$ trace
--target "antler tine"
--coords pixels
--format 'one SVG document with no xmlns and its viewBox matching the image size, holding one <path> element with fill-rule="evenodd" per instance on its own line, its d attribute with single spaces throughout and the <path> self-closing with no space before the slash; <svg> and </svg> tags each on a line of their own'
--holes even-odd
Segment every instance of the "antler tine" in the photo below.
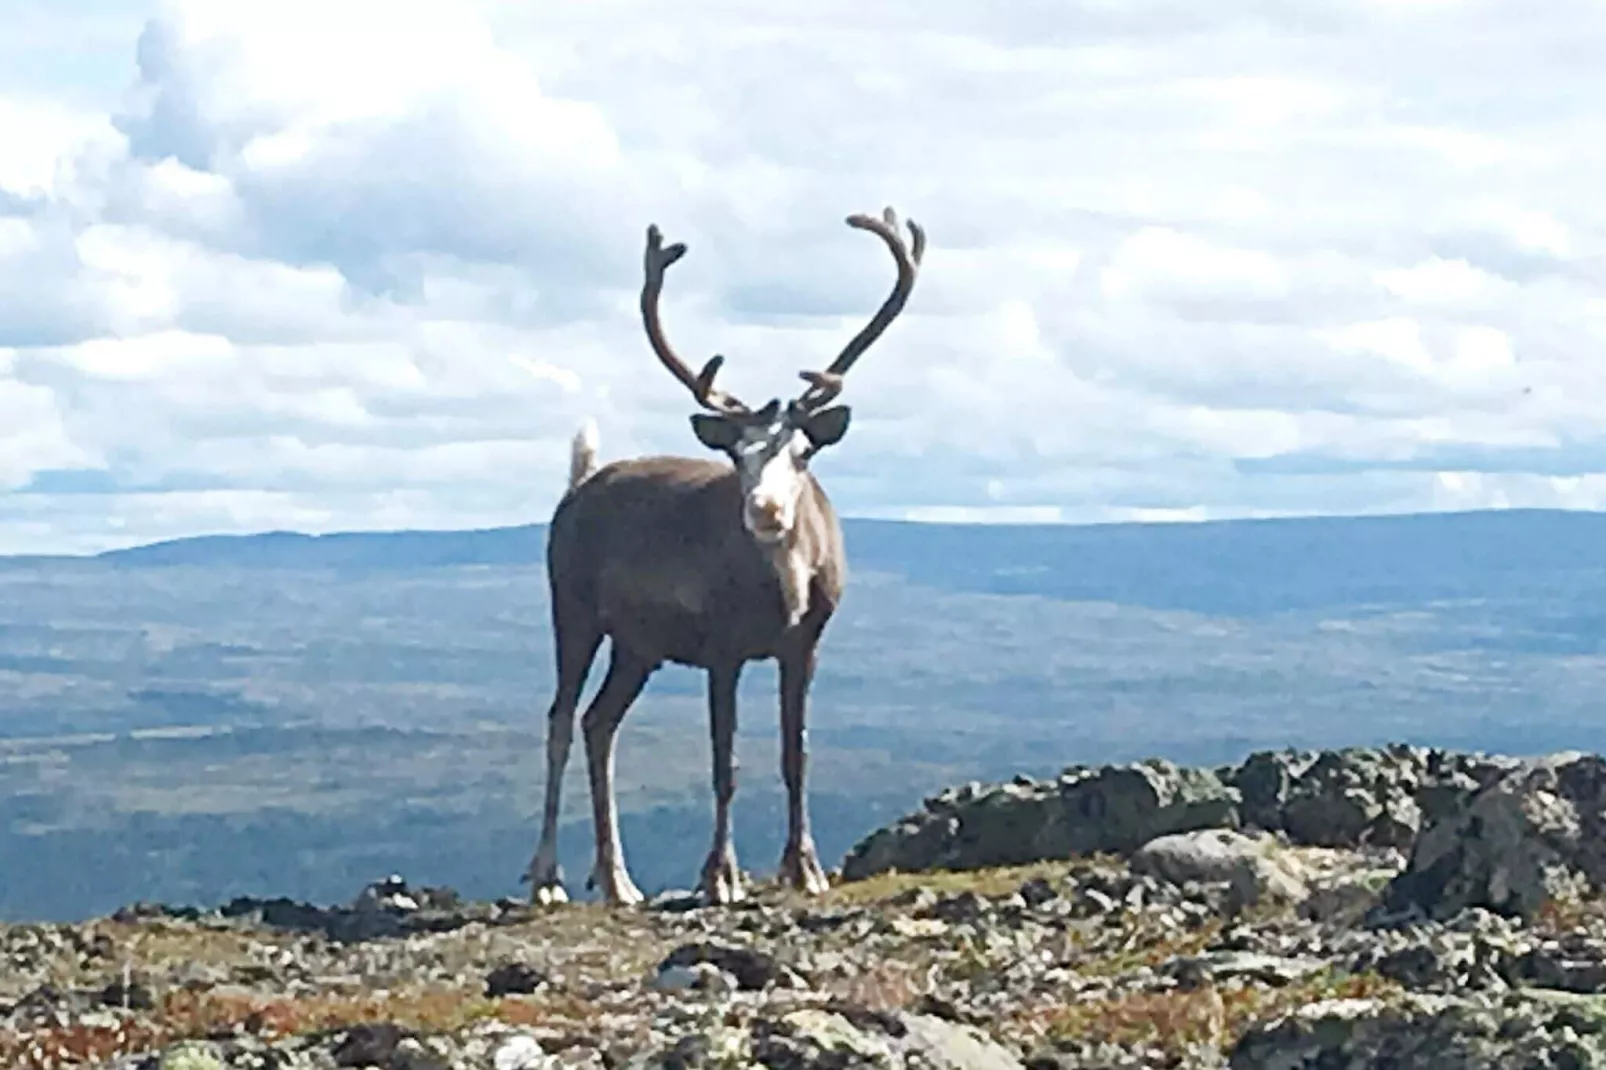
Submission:
<svg viewBox="0 0 1606 1070">
<path fill-rule="evenodd" d="M 886 206 L 879 219 L 864 213 L 848 216 L 847 225 L 874 233 L 886 243 L 897 264 L 897 280 L 893 290 L 868 324 L 852 338 L 824 373 L 807 372 L 802 375 L 813 384 L 798 401 L 807 408 L 814 408 L 824 404 L 840 392 L 842 378 L 860 356 L 875 342 L 902 310 L 913 289 L 926 244 L 924 229 L 912 219 L 906 222 L 912 237 L 912 245 L 906 245 L 901 235 L 897 214 L 891 206 Z M 828 390 L 813 376 L 828 376 L 835 386 Z"/>
<path fill-rule="evenodd" d="M 713 380 L 724 361 L 723 356 L 715 354 L 696 375 L 675 352 L 669 343 L 662 327 L 658 307 L 666 269 L 680 259 L 687 251 L 686 244 L 679 242 L 664 246 L 661 232 L 655 223 L 648 226 L 644 263 L 644 281 L 641 293 L 640 305 L 644 326 L 653 350 L 663 364 L 693 395 L 702 406 L 714 411 L 732 415 L 749 413 L 748 407 L 737 399 L 713 386 Z"/>
<path fill-rule="evenodd" d="M 806 370 L 799 373 L 799 377 L 811 384 L 795 404 L 806 409 L 818 408 L 834 400 L 841 392 L 845 382 L 841 376 L 828 372 Z"/>
</svg>

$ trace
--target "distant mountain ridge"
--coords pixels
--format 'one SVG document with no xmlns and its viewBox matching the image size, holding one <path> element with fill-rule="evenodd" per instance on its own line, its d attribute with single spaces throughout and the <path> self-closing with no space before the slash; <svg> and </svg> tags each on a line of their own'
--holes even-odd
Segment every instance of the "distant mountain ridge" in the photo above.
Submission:
<svg viewBox="0 0 1606 1070">
<path fill-rule="evenodd" d="M 239 535 L 206 535 L 168 540 L 94 555 L 99 560 L 139 566 L 213 565 L 308 568 L 351 567 L 391 567 L 408 568 L 457 565 L 518 565 L 538 563 L 544 553 L 545 524 L 474 530 L 408 530 L 314 534 L 284 531 Z"/>
<path fill-rule="evenodd" d="M 897 573 L 915 582 L 979 593 L 1037 595 L 1083 601 L 1107 601 L 1161 608 L 1250 614 L 1325 604 L 1358 604 L 1389 599 L 1408 589 L 1414 598 L 1466 598 L 1474 587 L 1486 594 L 1575 571 L 1606 568 L 1606 512 L 1515 509 L 1364 516 L 1335 516 L 1172 523 L 989 525 L 846 519 L 844 525 L 852 571 Z M 117 566 L 227 566 L 253 568 L 386 570 L 450 566 L 529 566 L 543 563 L 546 524 L 475 530 L 358 532 L 312 535 L 288 532 L 190 537 L 108 552 L 94 558 Z"/>
</svg>

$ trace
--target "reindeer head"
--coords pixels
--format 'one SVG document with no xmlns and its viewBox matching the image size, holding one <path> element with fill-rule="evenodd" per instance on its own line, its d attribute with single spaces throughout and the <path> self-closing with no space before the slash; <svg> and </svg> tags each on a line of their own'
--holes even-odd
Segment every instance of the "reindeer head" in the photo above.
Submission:
<svg viewBox="0 0 1606 1070">
<path fill-rule="evenodd" d="M 731 456 L 739 475 L 744 505 L 741 519 L 749 532 L 762 542 L 782 542 L 795 525 L 797 504 L 805 485 L 804 473 L 810 458 L 819 450 L 840 441 L 849 426 L 850 408 L 844 405 L 811 411 L 792 401 L 783 408 L 776 399 L 759 410 L 743 417 L 697 414 L 691 417 L 694 431 L 703 445 Z"/>
<path fill-rule="evenodd" d="M 849 225 L 881 236 L 897 261 L 898 277 L 893 291 L 869 323 L 859 331 L 824 372 L 804 371 L 799 375 L 811 385 L 799 396 L 784 403 L 775 398 L 756 411 L 712 384 L 724 358 L 715 354 L 696 375 L 672 350 L 662 329 L 657 307 L 665 269 L 686 253 L 684 242 L 666 246 L 656 225 L 648 226 L 641 308 L 646 332 L 658 358 L 709 412 L 691 416 L 694 433 L 706 447 L 723 452 L 733 460 L 740 478 L 743 503 L 741 519 L 747 530 L 762 543 L 783 543 L 793 530 L 809 460 L 820 450 L 841 440 L 850 424 L 850 408 L 845 405 L 828 405 L 842 391 L 844 374 L 901 311 L 912 290 L 925 245 L 924 231 L 912 220 L 907 224 L 913 237 L 912 249 L 904 244 L 893 209 L 887 208 L 880 219 L 861 213 L 848 218 Z"/>
</svg>

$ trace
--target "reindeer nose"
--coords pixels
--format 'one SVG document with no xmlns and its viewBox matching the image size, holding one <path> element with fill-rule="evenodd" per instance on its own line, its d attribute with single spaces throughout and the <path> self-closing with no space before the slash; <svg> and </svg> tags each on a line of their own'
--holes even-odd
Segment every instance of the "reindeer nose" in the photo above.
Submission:
<svg viewBox="0 0 1606 1070">
<path fill-rule="evenodd" d="M 763 525 L 771 527 L 779 527 L 783 518 L 783 508 L 782 503 L 772 498 L 753 498 L 749 503 L 750 514 L 754 520 Z"/>
</svg>

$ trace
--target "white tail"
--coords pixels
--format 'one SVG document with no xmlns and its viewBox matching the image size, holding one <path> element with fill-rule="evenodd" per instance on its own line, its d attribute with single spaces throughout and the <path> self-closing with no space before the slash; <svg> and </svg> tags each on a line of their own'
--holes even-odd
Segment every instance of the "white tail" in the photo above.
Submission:
<svg viewBox="0 0 1606 1070">
<path fill-rule="evenodd" d="M 588 418 L 582 425 L 572 440 L 569 481 L 568 488 L 572 491 L 592 475 L 598 468 L 597 462 L 599 447 L 599 430 L 594 420 Z"/>
</svg>

